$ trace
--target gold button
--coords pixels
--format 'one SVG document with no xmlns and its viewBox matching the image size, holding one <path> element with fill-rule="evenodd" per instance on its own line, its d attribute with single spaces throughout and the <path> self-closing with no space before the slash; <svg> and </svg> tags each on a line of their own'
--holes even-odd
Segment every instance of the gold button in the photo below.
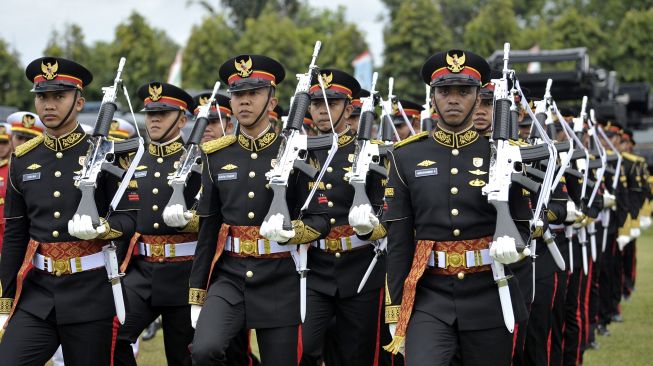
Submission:
<svg viewBox="0 0 653 366">
<path fill-rule="evenodd" d="M 466 275 L 462 272 L 461 272 L 457 274 L 457 278 L 460 280 L 463 280 L 465 276 Z"/>
<path fill-rule="evenodd" d="M 53 194 L 54 197 L 57 198 L 61 196 L 61 193 L 58 191 L 54 191 Z"/>
<path fill-rule="evenodd" d="M 52 236 L 56 238 L 59 237 L 59 232 L 57 231 L 53 231 L 52 234 Z"/>
<path fill-rule="evenodd" d="M 159 178 L 161 174 L 160 173 L 160 172 L 155 172 L 154 175 L 154 177 L 158 178 L 158 176 Z"/>
<path fill-rule="evenodd" d="M 54 177 L 61 177 L 62 173 L 59 171 L 55 171 L 54 175 L 56 176 Z"/>
<path fill-rule="evenodd" d="M 335 218 L 331 218 L 330 221 L 331 224 L 335 224 L 336 221 Z"/>
<path fill-rule="evenodd" d="M 251 270 L 246 272 L 246 277 L 251 278 L 252 278 L 254 274 L 253 273 Z"/>
<path fill-rule="evenodd" d="M 57 152 L 56 155 L 57 158 L 61 159 L 63 156 L 63 154 L 61 152 Z"/>
<path fill-rule="evenodd" d="M 327 166 L 327 172 L 331 173 L 333 170 L 333 168 L 329 166 L 328 168 Z"/>
<path fill-rule="evenodd" d="M 328 183 L 326 185 L 326 189 L 332 189 L 332 184 Z"/>
<path fill-rule="evenodd" d="M 252 178 L 254 178 L 256 174 L 254 171 L 250 171 L 249 173 L 249 177 Z"/>
<path fill-rule="evenodd" d="M 58 218 L 56 219 L 60 218 L 60 213 L 61 212 L 58 211 L 54 212 L 53 216 L 55 217 L 53 218 Z"/>
<path fill-rule="evenodd" d="M 333 207 L 334 203 L 333 205 L 333 202 L 329 201 L 328 203 L 328 207 Z"/>
<path fill-rule="evenodd" d="M 453 216 L 457 216 L 459 213 L 458 209 L 453 209 L 452 208 L 451 213 Z"/>
<path fill-rule="evenodd" d="M 158 211 L 159 208 L 158 205 L 153 205 L 152 208 L 153 211 Z"/>
<path fill-rule="evenodd" d="M 251 156 L 251 159 L 257 159 L 258 156 L 257 153 L 253 153 L 249 156 Z"/>
<path fill-rule="evenodd" d="M 160 157 L 158 158 L 157 159 L 158 164 L 159 163 L 163 163 L 163 159 L 164 158 Z"/>
<path fill-rule="evenodd" d="M 453 194 L 457 194 L 458 192 L 458 188 L 456 187 L 452 187 L 450 190 L 451 193 Z"/>
<path fill-rule="evenodd" d="M 153 190 L 152 188 L 152 193 L 156 195 L 156 193 L 157 195 L 159 191 L 158 188 L 154 188 Z"/>
<path fill-rule="evenodd" d="M 458 156 L 459 154 L 459 150 L 457 149 L 453 149 L 451 152 L 453 156 Z"/>
<path fill-rule="evenodd" d="M 153 225 L 154 229 L 158 229 L 160 225 L 158 224 L 160 223 L 154 223 Z"/>
<path fill-rule="evenodd" d="M 454 231 L 453 229 L 453 235 L 457 237 L 458 236 L 460 235 L 460 231 L 459 229 L 455 229 Z"/>
<path fill-rule="evenodd" d="M 248 214 L 248 218 L 250 219 L 254 219 L 255 215 L 253 212 L 249 212 Z"/>
<path fill-rule="evenodd" d="M 451 174 L 454 175 L 458 174 L 458 169 L 456 168 L 451 168 Z"/>
<path fill-rule="evenodd" d="M 341 255 L 338 251 L 336 254 L 335 252 L 335 257 L 338 258 L 342 257 L 341 256 Z"/>
<path fill-rule="evenodd" d="M 249 191 L 248 196 L 250 199 L 253 198 L 254 198 L 255 194 L 254 192 L 250 192 Z"/>
</svg>

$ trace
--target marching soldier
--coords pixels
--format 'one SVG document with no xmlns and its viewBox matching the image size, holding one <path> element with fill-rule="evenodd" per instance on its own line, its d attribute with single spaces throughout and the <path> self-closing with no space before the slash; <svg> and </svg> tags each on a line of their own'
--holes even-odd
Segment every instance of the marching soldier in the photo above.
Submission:
<svg viewBox="0 0 653 366">
<path fill-rule="evenodd" d="M 7 192 L 5 213 L 7 221 L 0 272 L 2 296 L 0 302 L 1 324 L 9 318 L 0 348 L 0 360 L 9 365 L 24 365 L 45 364 L 61 343 L 67 365 L 110 365 L 115 306 L 104 266 L 102 247 L 110 239 L 115 239 L 133 233 L 134 219 L 131 203 L 124 199 L 113 214 L 98 227 L 94 227 L 89 216 L 75 214 L 82 192 L 75 187 L 73 177 L 78 174 L 87 152 L 86 135 L 76 118 L 84 105 L 82 89 L 92 81 L 92 75 L 86 68 L 72 61 L 56 57 L 44 57 L 33 61 L 26 67 L 26 76 L 34 85 L 36 111 L 46 127 L 45 134 L 31 140 L 17 148 L 10 164 L 10 185 Z M 100 217 L 104 216 L 119 183 L 117 179 L 103 174 L 98 178 L 95 198 Z"/>
<path fill-rule="evenodd" d="M 182 223 L 168 223 L 162 213 L 172 194 L 172 189 L 168 184 L 168 175 L 174 173 L 184 150 L 180 132 L 187 122 L 186 113 L 195 106 L 192 97 L 174 85 L 152 81 L 138 88 L 138 97 L 144 101 L 145 123 L 150 141 L 134 175 L 133 185 L 138 187 L 138 197 L 132 197 L 139 207 L 136 223 L 136 233 L 130 242 L 125 260 L 121 266 L 121 272 L 125 272 L 124 285 L 129 305 L 126 321 L 119 329 L 114 355 L 115 365 L 136 365 L 131 343 L 135 343 L 143 330 L 160 315 L 162 319 L 166 357 L 168 365 L 190 365 L 190 353 L 187 347 L 192 341 L 194 331 L 190 323 L 190 307 L 187 302 L 188 281 L 197 240 L 198 219 L 196 215 Z M 200 185 L 200 175 L 192 174 L 184 191 L 187 206 L 192 207 Z"/>
<path fill-rule="evenodd" d="M 269 117 L 270 121 L 274 128 L 276 133 L 280 133 L 281 129 L 282 131 L 283 125 L 282 116 L 284 115 L 284 111 L 280 105 L 277 105 L 272 111 L 268 112 Z"/>
<path fill-rule="evenodd" d="M 316 79 L 310 89 L 311 100 L 310 113 L 320 134 L 338 133 L 338 149 L 317 189 L 318 198 L 327 202 L 331 230 L 325 239 L 313 242 L 308 255 L 309 272 L 307 282 L 308 287 L 307 316 L 302 328 L 302 336 L 304 351 L 301 365 L 315 365 L 321 355 L 326 332 L 334 315 L 336 322 L 336 337 L 342 365 L 373 365 L 375 347 L 378 343 L 377 333 L 384 276 L 383 277 L 384 261 L 380 259 L 360 294 L 356 291 L 375 253 L 372 241 L 385 237 L 385 230 L 373 213 L 381 208 L 383 194 L 380 175 L 370 174 L 367 186 L 368 196 L 373 205 L 362 205 L 352 208 L 354 189 L 344 178 L 346 173 L 351 170 L 356 146 L 356 138 L 346 121 L 353 109 L 351 104 L 352 96 L 358 93 L 360 86 L 352 76 L 342 71 L 333 69 L 321 69 L 327 101 Z M 317 151 L 314 156 L 319 166 L 325 165 L 328 153 L 324 151 Z M 327 107 L 333 120 L 332 130 Z M 316 182 L 309 182 L 309 189 Z"/>
<path fill-rule="evenodd" d="M 370 92 L 364 89 L 360 89 L 356 96 L 354 96 L 351 102 L 352 111 L 349 117 L 345 121 L 350 127 L 350 129 L 355 135 L 358 131 L 358 126 L 360 118 L 361 111 L 362 105 L 361 98 L 365 98 L 370 96 Z"/>
<path fill-rule="evenodd" d="M 128 139 L 135 135 L 136 131 L 135 127 L 129 122 L 121 118 L 114 118 L 110 127 L 109 134 L 110 137 L 116 140 L 123 140 Z"/>
<path fill-rule="evenodd" d="M 191 318 L 197 327 L 192 347 L 193 362 L 197 365 L 224 364 L 229 343 L 243 328 L 256 329 L 262 364 L 283 366 L 297 364 L 300 317 L 300 299 L 299 278 L 293 257 L 297 251 L 297 244 L 311 242 L 329 231 L 329 225 L 325 215 L 316 214 L 312 207 L 299 220 L 293 220 L 293 230 L 283 230 L 277 216 L 264 221 L 273 197 L 265 176 L 275 161 L 282 139 L 274 132 L 267 113 L 276 107 L 275 87 L 284 80 L 285 72 L 281 64 L 269 57 L 257 55 L 240 55 L 226 61 L 219 69 L 220 78 L 229 85 L 233 114 L 240 124 L 237 133 L 204 144 L 202 191 L 198 211 L 201 219 L 198 243 L 190 279 L 189 301 L 192 305 Z M 287 197 L 290 201 L 306 194 L 306 186 L 296 186 L 296 175 L 292 175 Z M 302 204 L 289 201 L 290 210 Z"/>
<path fill-rule="evenodd" d="M 218 93 L 215 97 L 214 105 L 211 106 L 210 112 L 208 118 L 208 123 L 201 140 L 202 143 L 218 139 L 226 135 L 233 134 L 234 125 L 231 120 L 232 112 L 229 102 L 229 97 Z M 197 107 L 194 112 L 196 116 L 199 112 L 199 107 L 206 104 L 211 95 L 210 91 L 196 95 L 193 99 Z"/>
<path fill-rule="evenodd" d="M 494 107 L 494 83 L 489 82 L 483 85 L 479 93 L 479 100 L 474 112 L 473 119 L 474 127 L 479 134 L 489 138 L 492 131 L 492 123 Z"/>
<path fill-rule="evenodd" d="M 515 263 L 524 256 L 516 251 L 514 239 L 504 238 L 492 243 L 497 213 L 481 192 L 481 187 L 487 183 L 491 144 L 474 130 L 472 118 L 482 81 L 489 77 L 489 66 L 483 58 L 469 51 L 451 50 L 432 55 L 422 67 L 422 79 L 432 87 L 432 103 L 440 118 L 432 133 L 425 132 L 396 144 L 394 152 L 390 153 L 390 175 L 385 195 L 389 207 L 383 218 L 388 226 L 388 287 L 391 303 L 386 306 L 386 322 L 390 323 L 394 339 L 385 349 L 395 353 L 405 348 L 407 365 L 449 365 L 455 353 L 459 354 L 463 365 L 509 365 L 512 356 L 514 335 L 507 331 L 497 289 L 490 266 L 494 260 L 504 264 Z M 526 320 L 527 311 L 517 279 L 508 280 L 515 322 Z M 511 207 L 515 219 L 529 219 L 529 208 Z M 523 237 L 528 237 L 528 225 L 518 224 Z"/>
<path fill-rule="evenodd" d="M 415 128 L 420 126 L 421 111 L 424 109 L 422 105 L 408 100 L 399 100 L 410 124 L 410 126 L 405 121 L 401 112 L 396 105 L 393 105 L 393 113 L 392 120 L 399 137 L 399 142 L 411 136 L 411 127 L 413 127 L 413 131 L 419 132 Z"/>
<path fill-rule="evenodd" d="M 12 132 L 11 137 L 11 141 L 14 149 L 35 137 L 41 136 L 45 128 L 38 115 L 30 112 L 15 112 L 7 117 L 7 123 L 11 125 Z"/>
<path fill-rule="evenodd" d="M 13 150 L 12 148 L 10 135 L 11 127 L 9 123 L 1 123 L 0 126 L 0 251 L 2 247 L 2 237 L 4 234 L 5 225 L 4 214 L 4 208 L 6 192 L 8 182 L 9 164 L 9 159 Z"/>
</svg>

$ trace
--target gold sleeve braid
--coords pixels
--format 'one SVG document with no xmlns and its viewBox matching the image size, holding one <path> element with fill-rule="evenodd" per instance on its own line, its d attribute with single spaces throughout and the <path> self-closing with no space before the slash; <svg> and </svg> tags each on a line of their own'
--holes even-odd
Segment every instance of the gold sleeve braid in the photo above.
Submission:
<svg viewBox="0 0 653 366">
<path fill-rule="evenodd" d="M 189 301 L 188 299 L 189 304 L 194 305 L 198 305 L 202 306 L 204 303 L 206 299 L 207 295 L 207 291 L 202 289 L 194 288 L 190 288 L 189 291 Z"/>
<path fill-rule="evenodd" d="M 557 215 L 552 210 L 548 210 L 547 213 L 547 219 L 550 221 L 554 221 L 558 219 Z"/>
<path fill-rule="evenodd" d="M 294 232 L 295 230 L 295 236 L 286 243 L 284 244 L 302 244 L 311 242 L 317 240 L 320 236 L 320 232 L 313 228 L 305 224 L 300 220 L 294 220 L 292 221 Z"/>
<path fill-rule="evenodd" d="M 0 314 L 9 314 L 11 310 L 13 302 L 13 298 L 0 298 Z"/>
<path fill-rule="evenodd" d="M 385 323 L 397 323 L 399 317 L 400 305 L 392 305 L 392 302 L 389 290 L 387 278 L 387 274 L 386 273 L 385 286 Z"/>
<path fill-rule="evenodd" d="M 630 231 L 632 219 L 630 215 L 631 214 L 628 214 L 626 220 L 621 228 L 618 229 L 618 235 L 623 236 L 628 236 L 630 235 Z"/>
<path fill-rule="evenodd" d="M 193 233 L 197 233 L 199 229 L 199 217 L 195 210 L 191 211 L 193 215 L 189 222 L 179 231 Z"/>
<path fill-rule="evenodd" d="M 387 234 L 387 232 L 385 228 L 382 224 L 377 224 L 374 228 L 368 240 L 372 241 L 377 240 L 384 238 Z"/>
<path fill-rule="evenodd" d="M 101 225 L 102 225 L 106 228 L 105 229 L 104 233 L 99 235 L 97 239 L 106 240 L 110 240 L 118 238 L 122 236 L 123 234 L 121 231 L 115 230 L 111 228 L 109 222 L 103 218 L 100 219 Z"/>
</svg>

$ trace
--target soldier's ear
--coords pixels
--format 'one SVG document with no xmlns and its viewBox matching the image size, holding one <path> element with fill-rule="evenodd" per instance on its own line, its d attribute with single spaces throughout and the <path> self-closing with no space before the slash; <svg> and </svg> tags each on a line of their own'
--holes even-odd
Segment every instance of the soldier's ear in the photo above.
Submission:
<svg viewBox="0 0 653 366">
<path fill-rule="evenodd" d="M 182 114 L 180 118 L 179 117 L 178 125 L 179 129 L 181 129 L 185 126 L 188 121 L 188 118 L 186 114 L 182 112 Z"/>
<path fill-rule="evenodd" d="M 353 107 L 351 103 L 347 102 L 346 103 L 348 104 L 346 104 L 343 117 L 346 119 L 350 117 L 353 111 Z"/>
<path fill-rule="evenodd" d="M 77 112 L 81 112 L 85 104 L 85 99 L 84 97 L 80 95 L 75 101 L 75 109 Z"/>
<path fill-rule="evenodd" d="M 276 107 L 278 103 L 278 99 L 274 96 L 271 96 L 271 97 L 268 103 L 267 111 L 273 111 L 275 107 Z"/>
</svg>

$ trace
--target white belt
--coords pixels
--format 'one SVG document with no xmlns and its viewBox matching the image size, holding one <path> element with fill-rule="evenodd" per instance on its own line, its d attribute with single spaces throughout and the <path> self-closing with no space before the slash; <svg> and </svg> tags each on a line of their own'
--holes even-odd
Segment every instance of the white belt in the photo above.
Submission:
<svg viewBox="0 0 653 366">
<path fill-rule="evenodd" d="M 63 274 L 72 274 L 99 268 L 104 266 L 104 257 L 102 252 L 98 252 L 90 255 L 61 260 L 55 260 L 49 257 L 44 256 L 38 253 L 35 253 L 32 262 L 34 266 L 39 269 L 59 276 Z"/>
<path fill-rule="evenodd" d="M 549 224 L 549 228 L 552 230 L 563 230 L 565 229 L 565 225 L 563 224 Z"/>
<path fill-rule="evenodd" d="M 240 254 L 251 255 L 255 256 L 258 255 L 265 255 L 289 252 L 296 251 L 296 245 L 282 245 L 274 241 L 271 241 L 267 239 L 247 240 L 241 240 L 241 238 L 236 238 L 228 236 L 226 241 L 224 250 Z"/>
<path fill-rule="evenodd" d="M 191 242 L 173 244 L 149 244 L 141 242 L 138 243 L 139 253 L 147 257 L 163 257 L 168 258 L 188 256 L 194 256 L 197 243 L 196 240 Z"/>
<path fill-rule="evenodd" d="M 490 265 L 492 263 L 492 259 L 489 254 L 489 249 L 481 249 L 483 250 L 467 251 L 466 250 L 464 255 L 455 252 L 451 253 L 440 251 L 431 251 L 427 265 L 430 267 L 436 267 L 444 269 L 448 267 L 458 267 L 463 266 L 468 268 L 486 265 Z M 435 259 L 437 255 L 437 263 Z"/>
<path fill-rule="evenodd" d="M 351 236 L 338 238 L 334 239 L 321 239 L 310 244 L 311 245 L 325 251 L 346 251 L 372 244 L 367 240 L 361 240 L 355 235 Z"/>
</svg>

